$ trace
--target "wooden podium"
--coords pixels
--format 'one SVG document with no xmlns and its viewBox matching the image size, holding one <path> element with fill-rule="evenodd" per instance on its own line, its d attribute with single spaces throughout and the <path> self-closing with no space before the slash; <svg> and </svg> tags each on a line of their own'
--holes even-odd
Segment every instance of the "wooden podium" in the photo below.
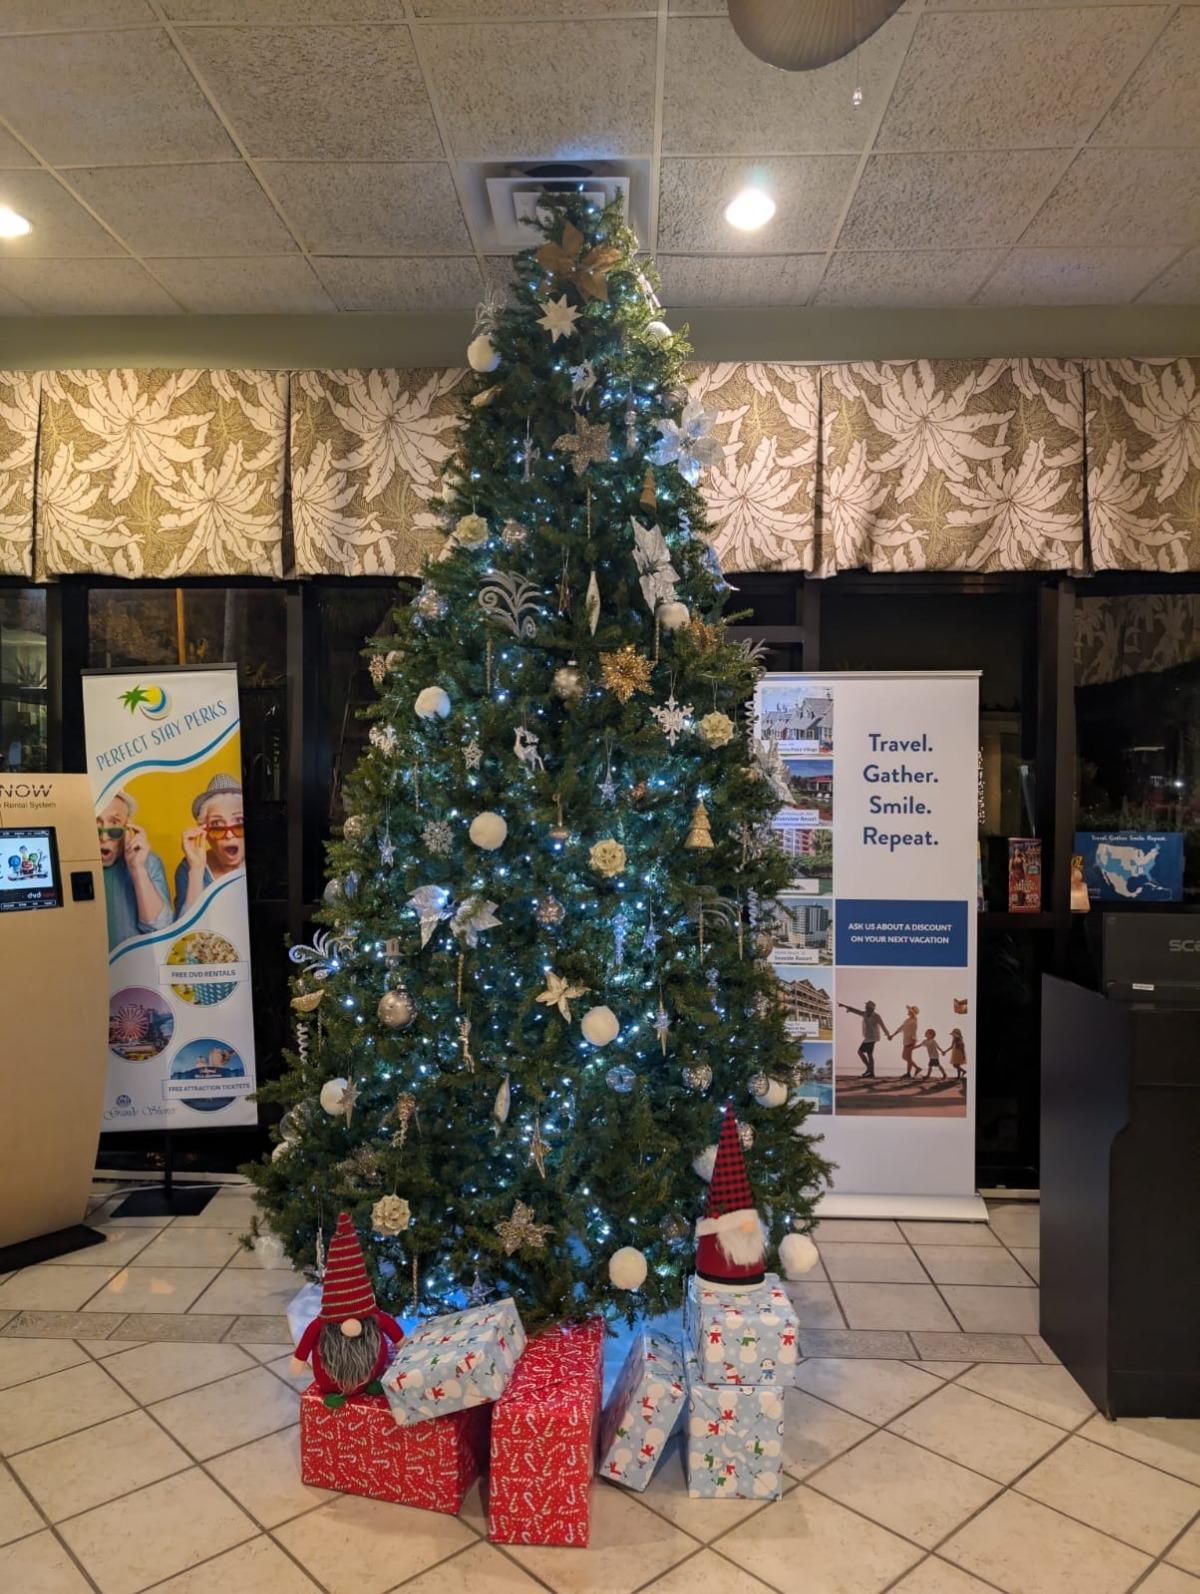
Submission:
<svg viewBox="0 0 1200 1594">
<path fill-rule="evenodd" d="M 5 1259 L 10 1267 L 90 1244 L 88 1230 L 54 1243 L 57 1233 L 81 1224 L 86 1212 L 102 1118 L 107 1061 L 107 939 L 105 895 L 89 781 L 85 774 L 22 774 L 0 774 L 0 968 L 5 993 L 0 1061 L 5 1110 L 0 1116 L 0 1248 L 48 1238 L 40 1255 Z M 26 877 L 23 866 L 32 853 L 35 860 Z"/>
</svg>

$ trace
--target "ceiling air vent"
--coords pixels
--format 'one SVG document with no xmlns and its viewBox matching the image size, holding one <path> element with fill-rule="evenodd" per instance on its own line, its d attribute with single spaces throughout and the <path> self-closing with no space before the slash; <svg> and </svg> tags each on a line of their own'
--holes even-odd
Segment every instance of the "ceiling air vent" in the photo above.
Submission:
<svg viewBox="0 0 1200 1594">
<path fill-rule="evenodd" d="M 513 252 L 542 240 L 537 221 L 543 195 L 568 192 L 583 194 L 599 207 L 619 199 L 624 217 L 644 236 L 645 217 L 637 213 L 645 208 L 644 194 L 648 191 L 648 173 L 640 170 L 645 163 L 634 161 L 613 162 L 551 162 L 475 166 L 465 173 L 467 202 L 473 212 L 472 221 L 485 251 Z"/>
</svg>

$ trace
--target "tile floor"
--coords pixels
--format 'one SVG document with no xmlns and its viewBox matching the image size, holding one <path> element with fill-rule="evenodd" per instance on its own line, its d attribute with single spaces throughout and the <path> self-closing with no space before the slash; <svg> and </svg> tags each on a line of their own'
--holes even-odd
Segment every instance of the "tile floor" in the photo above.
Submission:
<svg viewBox="0 0 1200 1594">
<path fill-rule="evenodd" d="M 642 1497 L 600 1482 L 594 1487 L 592 1545 L 585 1551 L 491 1547 L 478 1486 L 459 1520 L 304 1487 L 298 1477 L 296 1407 L 284 1306 L 301 1281 L 286 1268 L 264 1269 L 237 1245 L 252 1212 L 244 1189 L 222 1190 L 202 1215 L 172 1222 L 111 1220 L 111 1202 L 98 1201 L 91 1220 L 105 1231 L 106 1246 L 0 1278 L 0 1590 L 25 1594 L 387 1594 L 400 1587 L 414 1594 L 635 1594 L 989 1594 L 1200 1594 L 1200 1422 L 1105 1422 L 1037 1335 L 1037 1207 L 999 1203 L 988 1225 L 829 1221 L 817 1233 L 822 1265 L 793 1289 L 804 1357 L 787 1400 L 784 1497 L 775 1503 L 692 1501 L 686 1494 L 678 1439 Z"/>
</svg>

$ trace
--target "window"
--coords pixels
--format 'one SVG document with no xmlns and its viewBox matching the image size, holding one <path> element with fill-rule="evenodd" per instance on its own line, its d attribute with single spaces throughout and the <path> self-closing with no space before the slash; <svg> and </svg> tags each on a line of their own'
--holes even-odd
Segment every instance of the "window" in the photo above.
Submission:
<svg viewBox="0 0 1200 1594">
<path fill-rule="evenodd" d="M 34 771 L 47 769 L 48 739 L 47 647 L 46 632 L 46 593 L 40 589 L 0 591 L 0 771 Z"/>
</svg>

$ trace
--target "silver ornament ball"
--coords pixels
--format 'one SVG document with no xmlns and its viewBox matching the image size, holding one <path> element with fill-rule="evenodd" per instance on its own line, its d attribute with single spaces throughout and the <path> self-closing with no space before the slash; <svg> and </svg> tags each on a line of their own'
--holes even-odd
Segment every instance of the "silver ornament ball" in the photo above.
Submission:
<svg viewBox="0 0 1200 1594">
<path fill-rule="evenodd" d="M 700 1064 L 685 1067 L 682 1071 L 682 1077 L 685 1087 L 691 1091 L 702 1092 L 711 1085 L 713 1076 L 711 1067 L 706 1064 Z"/>
<path fill-rule="evenodd" d="M 408 992 L 402 988 L 385 992 L 381 997 L 377 1007 L 377 1017 L 387 1028 L 398 1029 L 406 1027 L 413 1022 L 416 1015 L 415 1006 Z"/>
<path fill-rule="evenodd" d="M 770 1082 L 768 1076 L 762 1072 L 757 1072 L 750 1076 L 747 1082 L 747 1088 L 752 1096 L 757 1097 L 766 1094 Z"/>
<path fill-rule="evenodd" d="M 617 1064 L 606 1073 L 606 1082 L 613 1091 L 619 1094 L 627 1094 L 631 1092 L 636 1081 L 636 1075 L 633 1069 L 623 1064 Z"/>
</svg>

